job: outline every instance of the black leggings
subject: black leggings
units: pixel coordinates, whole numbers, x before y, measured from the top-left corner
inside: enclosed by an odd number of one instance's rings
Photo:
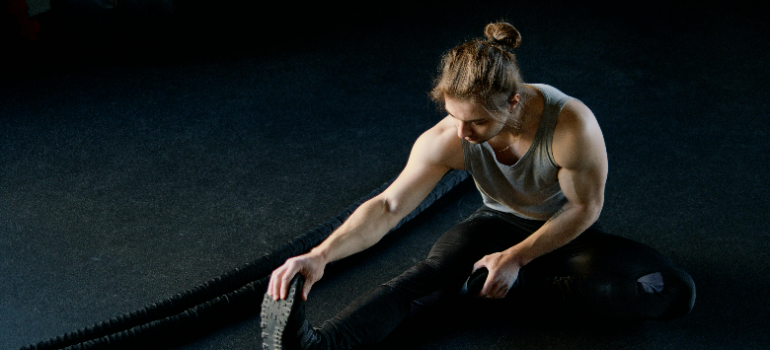
[[[692,309],[695,297],[695,286],[690,276],[665,257],[650,247],[624,238],[603,233],[598,225],[594,224],[570,243],[538,258],[521,268],[518,280],[501,304],[510,303],[512,299],[526,300],[526,304],[548,313],[575,312],[583,316],[617,320],[635,320],[668,319],[684,316]],[[522,241],[545,222],[522,219],[514,215],[482,207],[467,219],[448,231],[437,240],[427,258],[390,281],[366,293],[321,327],[321,331],[334,349],[348,349],[382,340],[407,318],[414,304],[441,291],[459,292],[476,262],[486,255],[504,250]]]

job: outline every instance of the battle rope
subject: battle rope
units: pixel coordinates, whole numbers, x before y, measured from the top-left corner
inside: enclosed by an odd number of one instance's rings
[[[129,313],[47,340],[20,348],[20,350],[35,350],[62,349],[71,350],[113,348],[124,348],[136,343],[149,340],[153,337],[180,331],[235,310],[242,312],[258,309],[266,289],[269,274],[288,258],[307,252],[322,241],[341,225],[358,206],[382,192],[391,184],[391,180],[314,229],[300,236],[278,249],[261,257],[254,261],[224,274],[187,291]],[[438,199],[468,178],[468,173],[464,171],[452,171],[447,173],[423,202],[412,212],[398,223],[390,232],[399,228],[430,206]]]

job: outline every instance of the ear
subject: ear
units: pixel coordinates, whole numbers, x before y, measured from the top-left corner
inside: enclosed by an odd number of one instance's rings
[[[521,100],[521,98],[520,94],[516,93],[510,97],[509,101],[511,108],[512,109],[513,109],[517,108]]]

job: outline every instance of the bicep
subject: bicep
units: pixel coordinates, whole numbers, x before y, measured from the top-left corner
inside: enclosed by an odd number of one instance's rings
[[[597,122],[592,113],[581,104],[575,111],[573,115],[567,115],[559,133],[560,139],[554,145],[554,156],[561,166],[558,176],[560,185],[565,196],[571,205],[578,206],[596,211],[597,216],[603,203],[604,191],[608,166],[606,150],[602,134]]]
[[[452,169],[446,158],[456,157],[456,151],[451,144],[447,145],[446,139],[442,139],[435,131],[428,131],[418,138],[413,147],[407,164],[402,172],[396,179],[380,196],[386,203],[390,211],[402,217],[408,214],[422,202],[446,173]]]
[[[577,168],[562,168],[558,174],[560,186],[565,197],[568,201],[569,205],[579,207],[591,211],[595,211],[597,216],[603,204],[605,182],[606,180],[606,168],[597,163]]]

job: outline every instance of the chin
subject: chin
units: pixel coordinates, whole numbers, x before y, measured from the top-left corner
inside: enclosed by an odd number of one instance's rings
[[[489,139],[483,138],[465,138],[465,140],[473,144],[480,144],[485,142]]]

